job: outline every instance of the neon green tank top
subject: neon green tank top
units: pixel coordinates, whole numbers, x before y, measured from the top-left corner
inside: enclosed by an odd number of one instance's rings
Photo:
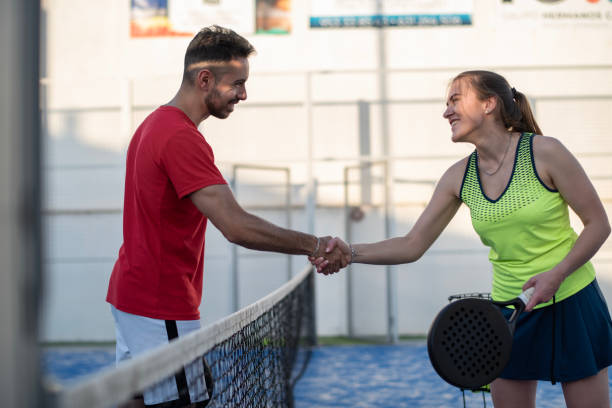
[[[534,275],[550,270],[564,258],[574,245],[577,235],[570,225],[569,219],[568,206],[557,190],[551,190],[543,184],[536,171],[532,146],[533,134],[524,133],[518,143],[512,175],[506,188],[499,198],[494,200],[486,196],[481,186],[478,168],[478,156],[475,150],[469,158],[461,188],[460,195],[463,202],[469,207],[473,226],[484,244],[490,248],[489,259],[493,266],[492,299],[502,301],[512,299],[521,293],[523,284]],[[595,274],[592,264],[589,261],[564,280],[556,294],[556,302],[560,301],[576,293],[593,281]],[[538,306],[548,306],[552,301]]]

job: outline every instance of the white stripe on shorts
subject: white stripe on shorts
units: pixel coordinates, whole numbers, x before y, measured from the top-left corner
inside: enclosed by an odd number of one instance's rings
[[[165,320],[154,319],[120,311],[111,304],[111,311],[114,318],[116,331],[116,363],[120,362],[169,342],[166,327]],[[191,402],[200,402],[209,398],[204,377],[203,361],[199,359],[185,367],[185,370]],[[144,402],[146,406],[179,399],[175,377],[172,376],[154,385],[143,392]],[[199,320],[178,320],[176,324],[179,337],[199,329],[201,325]]]

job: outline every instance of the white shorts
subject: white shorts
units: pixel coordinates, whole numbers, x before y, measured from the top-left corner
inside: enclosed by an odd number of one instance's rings
[[[120,362],[167,343],[176,337],[185,335],[202,327],[199,320],[184,320],[180,321],[153,319],[120,311],[111,305],[111,311],[114,317],[116,332],[116,363]],[[150,387],[143,392],[144,404],[148,406],[174,401],[177,407],[185,404],[201,402],[203,407],[209,398],[205,376],[204,364],[201,358],[187,366],[173,377],[168,378]],[[182,392],[179,396],[179,388]],[[165,406],[175,406],[170,404]]]

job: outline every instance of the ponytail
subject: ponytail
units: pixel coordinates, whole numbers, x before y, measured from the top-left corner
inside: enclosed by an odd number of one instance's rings
[[[519,92],[512,88],[514,96],[514,103],[517,107],[521,115],[519,121],[511,123],[511,127],[513,131],[534,133],[541,135],[542,133],[536,121],[527,98],[523,93]]]

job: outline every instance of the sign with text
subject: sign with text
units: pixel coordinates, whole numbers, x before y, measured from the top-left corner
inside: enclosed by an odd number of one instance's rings
[[[500,23],[521,24],[529,25],[536,23],[540,26],[559,26],[570,25],[574,27],[583,27],[612,26],[612,0],[497,0],[498,15]]]
[[[472,25],[473,0],[382,0],[379,4],[378,0],[312,0],[311,5],[310,28],[364,27],[426,26]]]

